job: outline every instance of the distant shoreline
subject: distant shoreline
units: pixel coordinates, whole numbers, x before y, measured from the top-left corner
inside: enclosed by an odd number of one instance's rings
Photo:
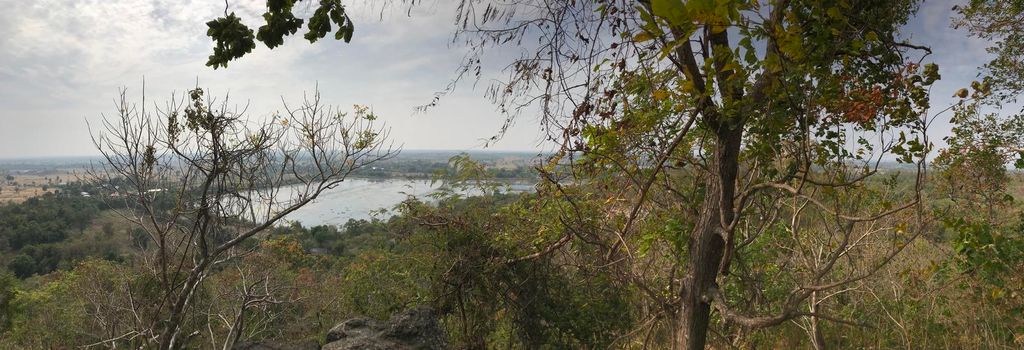
[[[399,155],[404,154],[433,155],[454,155],[465,153],[472,155],[474,154],[497,155],[513,155],[526,156],[547,155],[552,152],[540,150],[501,150],[491,149],[469,150],[441,149],[402,149]],[[51,163],[61,161],[81,162],[86,161],[103,161],[103,155],[56,155],[54,156],[18,156],[8,157],[4,156],[0,157],[0,165],[28,163]]]

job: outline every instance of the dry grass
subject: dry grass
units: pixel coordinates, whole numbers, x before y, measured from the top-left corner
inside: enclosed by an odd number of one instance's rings
[[[20,203],[30,198],[60,190],[60,183],[73,181],[77,180],[82,171],[75,169],[62,170],[64,169],[27,173],[18,173],[0,174],[0,204],[15,203]],[[9,174],[14,180],[6,179]]]

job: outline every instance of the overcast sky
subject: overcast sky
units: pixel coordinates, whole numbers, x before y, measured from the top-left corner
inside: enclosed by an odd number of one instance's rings
[[[285,45],[272,51],[259,44],[252,54],[230,64],[228,69],[213,70],[204,65],[213,45],[205,35],[205,22],[224,13],[223,0],[0,0],[0,158],[12,158],[95,154],[87,130],[87,121],[95,125],[104,113],[111,114],[118,87],[127,87],[130,95],[138,98],[144,76],[148,101],[165,100],[172,91],[183,91],[198,82],[218,96],[229,91],[235,103],[251,103],[250,112],[263,116],[281,108],[281,97],[293,102],[318,85],[325,102],[347,108],[353,104],[368,104],[393,130],[392,136],[407,149],[440,149],[469,150],[482,149],[482,139],[495,134],[504,120],[483,96],[482,86],[474,90],[470,84],[462,84],[456,92],[426,113],[414,113],[414,107],[429,102],[435,92],[445,87],[455,72],[463,51],[449,46],[452,30],[452,0],[439,0],[433,5],[416,8],[411,17],[402,12],[386,13],[382,21],[377,10],[362,6],[350,6],[357,28],[351,44],[329,40],[312,46],[298,36],[288,38]],[[966,36],[964,32],[950,28],[951,7],[959,1],[927,1],[905,32],[914,42],[931,46],[935,54],[928,60],[939,64],[943,80],[933,91],[933,106],[948,106],[953,92],[976,78],[977,66],[986,61],[985,43]],[[549,148],[541,144],[535,117],[524,116],[502,140],[488,148],[496,150],[531,150]],[[251,27],[266,0],[231,0],[231,10],[242,16]],[[948,133],[947,115],[936,125],[935,140]]]

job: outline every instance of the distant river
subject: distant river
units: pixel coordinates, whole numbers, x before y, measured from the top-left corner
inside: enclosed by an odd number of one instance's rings
[[[334,188],[324,192],[314,201],[287,216],[286,220],[297,221],[307,227],[319,225],[342,225],[350,219],[371,219],[371,212],[382,208],[390,209],[411,195],[422,197],[434,191],[439,187],[440,183],[431,184],[431,180],[379,179],[363,179],[349,178],[344,181]]]
[[[334,188],[324,192],[314,201],[287,216],[285,220],[296,221],[307,227],[319,225],[343,225],[350,219],[372,219],[371,213],[383,208],[389,210],[404,200],[410,195],[414,195],[425,201],[429,199],[424,197],[440,188],[440,183],[431,184],[431,180],[383,179],[361,179],[349,178]],[[512,191],[529,191],[533,186],[525,185],[512,185]],[[385,219],[391,215],[386,215],[379,218]]]

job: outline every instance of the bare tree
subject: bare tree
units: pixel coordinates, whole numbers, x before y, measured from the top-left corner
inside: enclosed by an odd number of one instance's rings
[[[279,305],[295,303],[297,299],[283,296],[293,288],[275,279],[271,272],[264,267],[258,266],[242,266],[236,265],[231,277],[239,279],[234,285],[222,286],[231,289],[221,293],[220,298],[229,302],[224,305],[218,305],[214,302],[209,302],[204,313],[207,317],[206,326],[211,348],[220,348],[224,350],[230,350],[243,339],[267,330],[281,316],[274,309]],[[214,328],[226,330],[226,334],[219,334]]]
[[[100,133],[94,134],[93,142],[103,155],[106,165],[91,172],[95,180],[121,182],[124,192],[124,216],[146,231],[151,241],[142,259],[159,287],[160,295],[155,302],[155,317],[137,331],[161,349],[184,348],[199,331],[184,334],[187,315],[194,311],[193,297],[209,272],[246,251],[246,241],[269,228],[344,180],[359,168],[397,155],[397,150],[388,139],[388,130],[379,127],[375,116],[368,108],[357,106],[351,115],[322,103],[318,92],[308,96],[297,107],[284,103],[283,112],[261,121],[246,117],[246,109],[230,106],[226,97],[221,101],[207,97],[204,90],[197,88],[180,97],[173,96],[164,106],[147,109],[144,96],[141,104],[130,103],[125,90],[120,91],[116,116],[104,119]]]

